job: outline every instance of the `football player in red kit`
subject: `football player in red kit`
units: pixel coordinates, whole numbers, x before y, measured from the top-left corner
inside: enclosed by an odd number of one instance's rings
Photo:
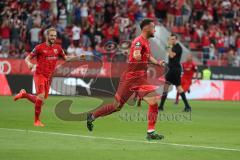
[[[147,66],[149,62],[160,66],[164,64],[164,61],[157,61],[151,54],[150,49],[149,38],[154,37],[155,27],[154,22],[150,19],[144,19],[140,24],[141,31],[141,35],[135,38],[132,42],[128,59],[128,67],[124,73],[121,76],[119,84],[117,91],[115,95],[115,99],[113,103],[101,106],[95,110],[88,113],[87,118],[87,127],[91,132],[93,128],[93,121],[100,117],[102,117],[113,113],[114,112],[121,110],[121,109],[133,93],[138,92],[139,97],[147,102],[149,106],[148,115],[148,119],[147,140],[155,139],[153,140],[159,140],[163,138],[163,135],[160,135],[155,132],[155,125],[157,120],[158,112],[158,99],[153,89],[149,90],[148,86],[147,77]]]
[[[192,83],[192,80],[194,76],[194,74],[197,70],[197,66],[195,64],[192,59],[192,55],[190,53],[187,58],[186,62],[182,63],[183,73],[182,77],[181,78],[181,85],[184,91],[184,92],[188,92],[190,91],[190,87]],[[179,93],[177,93],[176,98],[175,104],[178,104],[179,100]]]
[[[66,56],[61,46],[55,43],[57,36],[57,32],[55,28],[49,28],[47,31],[46,40],[47,41],[36,46],[33,50],[25,59],[25,61],[29,69],[33,69],[34,65],[31,61],[32,58],[36,57],[37,62],[36,66],[36,70],[33,76],[36,88],[36,95],[31,95],[33,94],[27,93],[23,88],[14,98],[15,101],[22,98],[26,98],[27,99],[35,105],[35,117],[34,126],[38,126],[43,127],[44,125],[45,124],[41,123],[40,118],[41,110],[44,99],[48,98],[48,93],[50,88],[52,76],[56,66],[57,61],[59,57],[62,57],[64,60],[69,61],[81,60],[85,58],[85,56],[84,55],[72,57]]]

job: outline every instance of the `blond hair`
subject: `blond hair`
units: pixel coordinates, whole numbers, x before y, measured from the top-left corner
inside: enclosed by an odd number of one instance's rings
[[[51,26],[48,30],[47,28],[47,34],[48,34],[52,31],[53,31],[57,32],[56,28],[52,27]]]

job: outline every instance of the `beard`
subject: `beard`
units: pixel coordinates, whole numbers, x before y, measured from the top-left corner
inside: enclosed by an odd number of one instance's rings
[[[153,38],[154,36],[154,34],[153,33],[149,33],[148,36],[148,38]]]
[[[50,44],[54,44],[55,42],[55,40],[48,39],[48,43]]]

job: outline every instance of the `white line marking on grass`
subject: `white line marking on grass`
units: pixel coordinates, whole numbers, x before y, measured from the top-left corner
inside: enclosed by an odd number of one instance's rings
[[[110,140],[114,141],[131,142],[143,143],[154,144],[159,144],[173,146],[185,147],[192,148],[198,148],[207,149],[218,150],[231,151],[235,151],[240,152],[240,149],[234,148],[229,148],[219,147],[209,146],[195,145],[185,144],[169,143],[158,141],[150,141],[136,140],[126,139],[105,137],[91,136],[83,135],[71,134],[67,133],[53,132],[30,130],[17,129],[5,128],[0,128],[0,130],[16,131],[19,132],[36,133],[41,134],[54,135],[65,136],[72,137],[76,137],[92,139],[97,139]]]

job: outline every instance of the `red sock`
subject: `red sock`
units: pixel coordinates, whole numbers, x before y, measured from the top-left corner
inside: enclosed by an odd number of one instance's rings
[[[148,132],[156,131],[155,130],[155,125],[157,121],[158,113],[158,105],[156,104],[154,105],[149,105],[148,116]]]
[[[116,111],[116,107],[112,104],[106,104],[108,105],[104,105],[99,108],[93,112],[94,119],[95,118],[102,117],[110,114]]]
[[[30,102],[35,103],[36,101],[36,96],[28,93],[27,93],[23,95],[23,97],[28,99]]]
[[[180,102],[179,101],[179,95],[180,95],[177,91],[176,98],[176,103]]]
[[[41,108],[43,101],[39,99],[36,99],[35,106],[35,122],[40,120],[40,117],[39,119],[41,112]]]

